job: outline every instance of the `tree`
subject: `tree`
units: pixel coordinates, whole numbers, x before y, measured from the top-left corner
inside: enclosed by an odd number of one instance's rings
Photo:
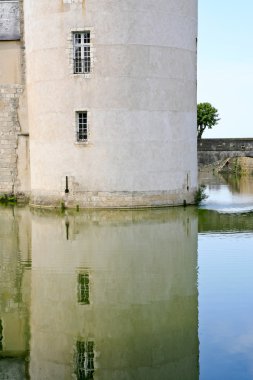
[[[220,119],[219,120],[219,115],[217,109],[213,107],[210,103],[199,103],[197,107],[197,135],[198,139],[202,139],[202,135],[206,128],[210,129],[217,124]]]

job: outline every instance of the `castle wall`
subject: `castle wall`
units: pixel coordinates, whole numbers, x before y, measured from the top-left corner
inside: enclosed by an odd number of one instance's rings
[[[20,33],[20,14],[22,22],[22,0],[9,2],[5,1],[0,1],[0,12],[3,17],[3,21],[0,26],[0,60],[1,64],[0,69],[0,194],[5,193],[29,193],[30,188],[29,173],[29,150],[28,135],[27,112],[26,97],[24,75],[24,53],[22,35],[22,27]]]
[[[116,1],[95,3],[89,0],[26,1],[23,8],[23,0],[9,1],[1,0],[0,6],[5,15],[5,22],[0,27],[0,193],[32,194],[31,204],[58,205],[63,201],[69,206],[98,207],[160,206],[193,202],[193,195],[197,186],[197,163],[195,131],[196,119],[196,64],[197,0],[161,1],[154,6],[146,2]],[[89,30],[91,34],[91,72],[87,75],[73,74],[73,31]],[[84,143],[76,142],[76,115],[77,111],[88,111],[88,141]],[[30,104],[27,109],[26,93]],[[30,150],[32,166],[30,170]]]
[[[0,81],[1,85],[16,84],[21,84],[21,47],[19,41],[0,41],[0,54],[1,58],[0,75]]]
[[[0,131],[1,135],[0,146],[0,193],[13,193],[15,184],[17,177],[17,149],[18,139],[17,135],[20,130],[17,116],[18,100],[20,93],[22,90],[22,85],[13,84],[9,85],[0,85]]]
[[[156,3],[149,1],[99,1],[74,1],[70,0],[40,1],[26,0],[24,9],[27,70],[27,80],[31,160],[31,187],[33,204],[59,205],[62,198],[69,206],[95,207],[154,206],[192,202],[197,185],[196,108],[196,60],[197,0],[162,0]],[[73,31],[90,30],[92,46],[92,69],[89,75],[73,74]],[[88,143],[76,143],[76,111],[88,111]],[[65,194],[67,176],[69,193]]]

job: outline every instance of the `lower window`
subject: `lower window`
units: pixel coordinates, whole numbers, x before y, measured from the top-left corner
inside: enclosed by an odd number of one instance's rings
[[[87,142],[88,140],[88,124],[87,115],[87,111],[79,111],[77,112],[76,113],[76,117],[77,135],[77,141],[80,142]]]

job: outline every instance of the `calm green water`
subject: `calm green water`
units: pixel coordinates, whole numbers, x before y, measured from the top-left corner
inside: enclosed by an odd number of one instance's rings
[[[253,379],[253,303],[252,299],[253,283],[253,236],[252,232],[253,184],[249,183],[241,188],[222,179],[202,177],[201,181],[208,184],[209,198],[198,211],[195,207],[131,211],[70,212],[63,214],[23,208],[0,208],[0,379],[65,380],[71,379],[118,380],[178,380]]]

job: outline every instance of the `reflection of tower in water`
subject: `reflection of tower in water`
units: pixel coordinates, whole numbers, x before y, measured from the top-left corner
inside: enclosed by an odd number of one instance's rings
[[[0,379],[26,379],[28,375],[29,339],[29,319],[30,297],[30,226],[29,224],[30,218],[27,210],[18,211],[8,208],[1,208],[0,217]]]
[[[32,247],[33,255],[31,317],[31,350],[30,373],[32,379],[45,380],[54,378],[101,379],[198,379],[198,336],[197,283],[197,217],[191,209],[96,212],[68,216],[68,241],[66,237],[66,227],[63,219],[52,214],[42,215],[36,212],[32,217]]]

